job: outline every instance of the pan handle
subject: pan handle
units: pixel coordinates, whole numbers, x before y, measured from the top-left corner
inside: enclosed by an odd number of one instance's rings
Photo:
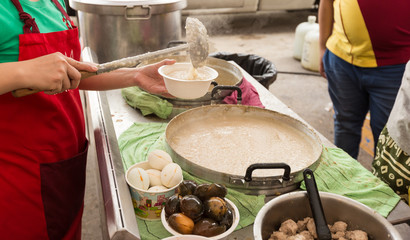
[[[244,180],[247,182],[253,181],[252,180],[252,172],[257,169],[278,169],[282,168],[284,169],[284,173],[282,177],[282,180],[285,181],[289,181],[290,179],[290,175],[291,169],[289,165],[285,163],[254,163],[256,164],[252,164],[247,168]]]
[[[239,86],[234,86],[218,85],[213,88],[211,94],[211,99],[215,101],[214,96],[218,91],[223,90],[230,90],[237,91],[237,104],[241,104],[242,98],[242,91]]]

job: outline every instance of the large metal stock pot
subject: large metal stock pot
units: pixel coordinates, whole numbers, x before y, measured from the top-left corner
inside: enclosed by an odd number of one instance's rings
[[[221,183],[247,194],[257,194],[275,195],[297,189],[303,178],[303,170],[308,167],[313,170],[317,168],[322,150],[322,145],[320,139],[314,131],[302,122],[286,115],[273,111],[256,107],[240,105],[207,105],[188,110],[176,116],[168,123],[165,134],[168,149],[174,160],[186,171],[194,175],[209,181]],[[280,157],[268,154],[268,162],[260,162],[260,158],[252,156],[259,156],[264,149],[274,148],[272,138],[276,133],[279,139],[293,138],[290,135],[298,138],[282,140],[287,143],[293,141],[295,145],[303,144],[304,150],[293,148]],[[214,159],[227,152],[228,156],[222,159],[216,163],[201,162],[197,154],[198,150],[206,150],[198,155]],[[229,155],[235,151],[250,152],[256,152],[245,159],[238,159]],[[193,156],[180,148],[195,141],[195,145],[187,148],[192,149]],[[228,166],[228,171],[221,171],[219,164]],[[299,159],[292,159],[293,152],[305,151],[297,154]],[[241,166],[241,160],[250,160],[251,164],[246,163]],[[252,172],[263,169],[264,173],[260,175]],[[222,134],[214,133],[211,129],[219,129]],[[252,126],[251,130],[245,129],[246,133],[242,134],[243,128],[248,128]],[[233,169],[237,170],[241,173],[231,173]],[[281,129],[287,129],[289,136]],[[279,170],[269,168],[284,168]],[[219,144],[214,145],[213,140]],[[294,131],[298,135],[292,135]]]
[[[70,6],[74,9],[78,11],[78,17],[80,32],[84,46],[89,47],[98,57],[98,62],[102,63],[147,52],[166,48],[167,44],[173,40],[179,40],[181,37],[181,10],[187,6],[186,0],[144,0],[140,1],[134,0],[70,0]]]
[[[391,223],[379,214],[365,205],[346,197],[331,193],[324,192],[320,192],[320,196],[327,223],[332,224],[337,221],[345,221],[348,225],[348,230],[362,230],[368,233],[369,239],[374,240],[402,240],[401,236]],[[271,200],[263,206],[257,215],[253,226],[254,240],[268,240],[273,231],[278,230],[282,222],[288,219],[296,220],[301,220],[306,217],[312,217],[309,202],[306,191],[299,191],[282,195]]]

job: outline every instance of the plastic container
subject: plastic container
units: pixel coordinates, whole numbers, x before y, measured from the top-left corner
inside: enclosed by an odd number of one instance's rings
[[[319,30],[319,26],[316,22],[316,16],[310,15],[312,16],[308,16],[308,21],[306,22],[300,23],[296,28],[295,33],[294,48],[293,57],[296,59],[301,60],[302,56],[303,48],[305,37],[308,32],[312,30]]]
[[[319,41],[319,30],[314,30],[310,31],[306,34],[303,47],[301,63],[304,68],[309,70],[318,72],[319,71],[320,59],[319,54],[320,56]]]

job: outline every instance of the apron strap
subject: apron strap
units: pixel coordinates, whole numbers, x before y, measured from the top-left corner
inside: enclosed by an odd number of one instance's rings
[[[19,13],[19,15],[20,19],[24,22],[23,31],[25,33],[40,33],[40,32],[34,18],[31,17],[31,15],[23,11],[22,7],[19,1],[20,0],[11,0],[12,2],[15,6]]]
[[[32,16],[24,11],[19,1],[20,0],[11,0],[12,2],[15,6],[19,13],[19,15],[20,19],[24,22],[23,31],[25,33],[40,33],[39,29],[36,23],[34,18],[30,17]],[[52,0],[52,1],[64,16],[65,20],[70,22],[69,23],[71,24],[66,23],[67,27],[70,29],[75,28],[75,26],[73,22],[59,2],[56,0]]]
[[[67,23],[67,27],[71,29],[75,27],[74,23],[73,22],[66,12],[65,10],[58,1],[59,0],[52,0],[52,1],[64,16],[67,22],[68,21],[69,21],[71,26],[70,27]]]

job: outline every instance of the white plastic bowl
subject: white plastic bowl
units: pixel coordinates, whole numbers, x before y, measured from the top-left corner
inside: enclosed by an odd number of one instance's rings
[[[170,73],[177,71],[183,71],[188,74],[193,64],[186,62],[184,63],[176,63],[172,65],[167,65],[161,66],[158,70],[159,74],[163,77],[166,87],[169,93],[174,96],[181,99],[194,99],[199,98],[203,96],[208,92],[211,82],[215,80],[218,76],[218,72],[212,68],[205,66],[197,69],[199,74],[205,74],[208,76],[203,79],[198,79],[190,80],[180,79],[173,77],[169,76]]]
[[[239,211],[234,203],[229,200],[230,199],[225,198],[226,203],[230,206],[233,212],[233,221],[232,226],[223,233],[212,237],[207,238],[209,239],[221,239],[226,237],[234,231],[239,223],[240,217]],[[171,227],[166,220],[165,211],[162,211],[161,216],[161,221],[166,230],[170,233],[175,236],[187,236],[178,232]]]

